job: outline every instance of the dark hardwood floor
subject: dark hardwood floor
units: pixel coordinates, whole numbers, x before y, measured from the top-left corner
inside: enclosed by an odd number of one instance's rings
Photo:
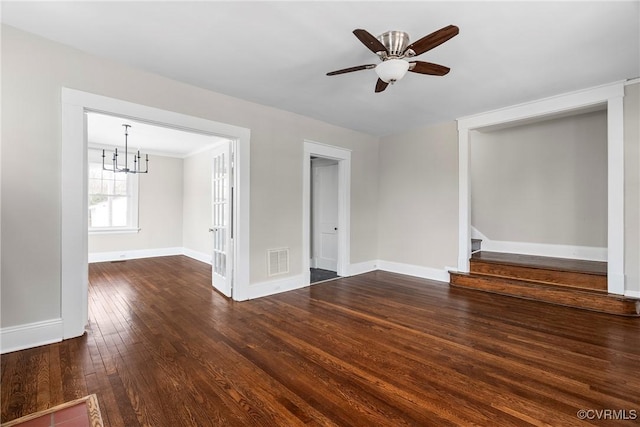
[[[270,297],[239,303],[228,300],[211,289],[209,266],[180,256],[90,265],[90,329],[83,337],[47,346],[2,355],[1,412],[3,422],[95,392],[106,426],[266,426],[333,425],[343,426],[460,425],[503,426],[544,425],[561,426],[582,425],[625,426],[638,424],[640,415],[640,319],[613,316],[457,288],[445,284],[384,272],[375,272],[337,280]],[[585,409],[588,420],[579,420],[578,411]]]

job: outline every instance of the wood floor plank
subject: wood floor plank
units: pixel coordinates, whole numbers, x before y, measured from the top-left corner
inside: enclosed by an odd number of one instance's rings
[[[95,392],[106,424],[113,427],[155,426],[337,426],[554,425],[579,426],[592,425],[623,426],[639,422],[630,419],[580,420],[578,410],[610,410],[639,415],[640,318],[619,317],[451,287],[441,283],[380,271],[332,281],[270,297],[234,303],[212,289],[210,266],[181,256],[90,265],[89,331],[82,337],[42,347],[6,354],[1,357],[1,422]]]
[[[36,356],[37,360],[36,364],[37,374],[37,404],[38,410],[43,410],[48,408],[51,400],[50,391],[50,367],[49,352],[39,352]]]

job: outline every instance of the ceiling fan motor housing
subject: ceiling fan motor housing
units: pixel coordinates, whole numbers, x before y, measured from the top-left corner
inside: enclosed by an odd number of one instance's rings
[[[388,49],[388,55],[385,51],[383,56],[401,58],[406,55],[405,51],[409,43],[409,37],[406,32],[398,31],[388,31],[377,37],[380,42]]]

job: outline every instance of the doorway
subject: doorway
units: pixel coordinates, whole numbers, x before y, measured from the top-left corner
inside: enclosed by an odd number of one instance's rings
[[[309,141],[305,141],[303,161],[303,231],[302,264],[305,285],[337,277],[349,276],[350,244],[350,188],[351,154],[350,150]],[[311,280],[312,268],[316,269],[314,281]],[[316,201],[312,202],[312,194]]]
[[[606,102],[607,114],[607,145],[608,149],[607,184],[608,202],[607,223],[607,261],[608,293],[621,295],[625,294],[624,258],[625,254],[624,237],[624,114],[623,102],[624,86],[621,82],[535,101],[477,115],[458,119],[459,173],[459,216],[458,271],[469,272],[469,259],[471,252],[471,218],[470,203],[471,199],[469,166],[470,162],[470,132],[476,129],[508,123],[523,122],[569,111],[592,107]]]
[[[339,188],[338,177],[339,164],[337,160],[311,156],[311,195],[310,199],[311,207],[310,212],[311,216],[310,221],[310,284],[337,278],[338,238],[340,231],[338,227],[338,192]]]
[[[212,265],[212,286],[227,297],[232,297],[233,275],[233,211],[234,170],[232,161],[235,141],[225,137],[178,129],[163,123],[156,123],[86,111],[89,173],[89,262],[124,261],[131,259],[183,254]],[[147,175],[149,164],[147,160],[143,176],[131,171],[116,173],[110,162],[114,148],[120,151],[119,165],[135,170],[132,161],[121,163],[124,146],[119,139],[121,126],[126,126],[136,147],[143,152],[143,156],[151,154],[151,172]],[[136,158],[130,149],[129,159]],[[183,230],[178,237],[174,230]]]
[[[213,135],[223,135],[236,141],[235,175],[236,187],[235,201],[237,209],[234,213],[236,223],[235,248],[235,285],[232,299],[237,300],[248,300],[249,270],[249,201],[250,181],[249,176],[250,130],[239,127],[80,91],[62,87],[62,121],[61,232],[61,276],[62,340],[79,336],[85,332],[88,319],[88,244],[87,135],[85,112],[92,111],[124,117],[134,118],[151,123],[160,123],[177,128]]]

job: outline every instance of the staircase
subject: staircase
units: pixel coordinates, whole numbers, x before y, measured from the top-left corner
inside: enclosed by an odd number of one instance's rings
[[[612,314],[631,316],[640,316],[640,300],[607,293],[607,263],[591,261],[479,251],[470,256],[470,273],[450,272],[450,286],[480,290],[510,296]]]

